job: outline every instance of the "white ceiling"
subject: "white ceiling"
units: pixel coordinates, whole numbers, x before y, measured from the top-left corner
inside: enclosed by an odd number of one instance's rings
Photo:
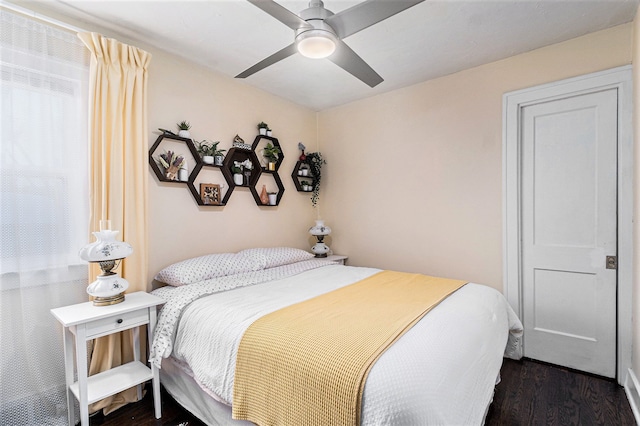
[[[321,110],[442,76],[631,21],[634,17],[639,0],[504,0],[498,1],[476,0],[428,0],[345,39],[346,43],[386,80],[372,89],[328,60],[309,59],[296,54],[247,78],[247,83],[315,110]],[[73,17],[87,24],[84,28],[91,30],[91,22],[128,37],[184,57],[229,76],[234,76],[268,56],[293,42],[293,31],[245,0],[153,1],[46,0],[38,5]],[[360,2],[351,0],[324,0],[325,7],[336,13]],[[277,0],[282,5],[296,13],[309,6],[306,0]]]

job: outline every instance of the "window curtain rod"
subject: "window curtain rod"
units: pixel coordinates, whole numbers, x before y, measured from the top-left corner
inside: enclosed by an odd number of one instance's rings
[[[3,0],[0,0],[0,7],[5,8],[12,11],[17,12],[22,14],[56,26],[78,33],[89,32],[89,31],[83,29],[52,18],[41,14],[26,8],[14,4]]]

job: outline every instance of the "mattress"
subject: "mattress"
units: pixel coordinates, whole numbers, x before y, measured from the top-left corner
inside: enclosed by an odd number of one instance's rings
[[[516,358],[520,355],[519,339],[522,332],[521,324],[501,293],[487,286],[469,283],[438,305],[382,355],[372,368],[365,385],[363,397],[362,425],[482,424],[492,396],[504,355]],[[165,288],[156,293],[170,301],[176,298],[177,293],[193,293],[180,311],[171,315],[176,318],[175,325],[169,335],[170,344],[163,348],[153,347],[156,363],[160,354],[171,359],[162,361],[161,377],[165,388],[185,407],[208,424],[243,424],[230,419],[236,351],[243,333],[250,324],[261,316],[292,304],[358,281],[380,271],[376,269],[327,264],[318,265],[290,274],[270,274],[273,279],[255,280],[251,284],[209,294],[201,291]],[[200,393],[196,399],[192,393]]]

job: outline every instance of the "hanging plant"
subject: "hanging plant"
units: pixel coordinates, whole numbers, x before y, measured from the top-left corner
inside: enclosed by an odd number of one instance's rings
[[[321,173],[322,165],[327,163],[322,156],[320,152],[307,153],[305,158],[304,163],[308,164],[311,174],[313,178],[313,187],[311,199],[313,207],[316,207],[319,197],[320,186],[321,180]]]

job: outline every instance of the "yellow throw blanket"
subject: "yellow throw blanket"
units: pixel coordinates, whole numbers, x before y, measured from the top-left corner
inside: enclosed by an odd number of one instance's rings
[[[274,425],[316,426],[333,425],[359,425],[362,394],[367,374],[375,361],[389,346],[416,323],[432,308],[466,283],[465,282],[422,275],[388,271],[383,271],[356,283],[282,309],[258,319],[245,332],[238,350],[234,382],[233,418],[251,421],[261,426]]]

